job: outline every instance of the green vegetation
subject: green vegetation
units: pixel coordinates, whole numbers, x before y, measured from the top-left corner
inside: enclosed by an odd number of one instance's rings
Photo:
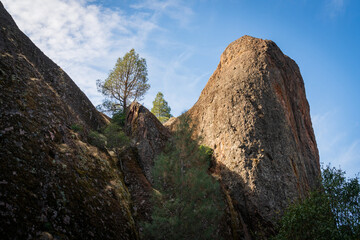
[[[78,124],[72,124],[70,128],[74,131],[76,132],[80,132],[83,131],[83,126],[82,126]]]
[[[130,101],[140,100],[150,87],[147,83],[148,80],[147,75],[147,67],[145,58],[140,58],[133,48],[130,52],[126,53],[123,58],[119,58],[115,66],[108,76],[108,78],[103,81],[97,80],[98,91],[100,91],[106,98],[102,105],[97,107],[102,111],[113,113],[121,111],[125,113],[127,107]]]
[[[119,124],[123,123],[118,119],[123,115],[121,114],[114,114],[110,124],[106,126],[107,127],[100,132],[94,131],[90,131],[88,135],[88,139],[89,143],[101,149],[106,149],[106,148],[110,149],[114,151],[116,155],[119,155],[122,149],[128,145],[130,141],[128,137],[125,134],[122,128]]]
[[[207,160],[208,166],[210,166],[212,159],[213,154],[214,150],[209,147],[204,145],[200,145],[199,148],[200,153],[204,156],[206,156],[205,159]]]
[[[151,110],[151,111],[159,120],[159,121],[163,123],[167,121],[171,116],[170,111],[171,113],[171,109],[168,105],[167,101],[164,100],[164,95],[160,92],[158,92],[154,101],[153,102],[153,106]]]
[[[177,130],[172,141],[161,155],[155,159],[155,164],[153,170],[153,175],[155,192],[152,197],[153,206],[152,219],[152,223],[144,223],[144,239],[220,239],[216,231],[225,208],[224,200],[221,193],[219,183],[208,174],[209,160],[211,151],[206,147],[199,147],[195,140],[191,140],[191,129],[188,117],[182,116]]]
[[[123,127],[125,126],[126,114],[124,112],[120,111],[116,112],[115,112],[112,117],[111,122],[118,125],[119,126]]]
[[[274,239],[279,240],[288,239],[301,240],[305,239],[320,240],[320,239],[351,240],[360,239],[360,189],[359,178],[346,179],[343,171],[327,166],[322,172],[322,183],[323,189],[311,192],[308,198],[299,201],[289,206],[280,222],[279,229],[279,233]]]
[[[106,135],[107,141],[106,146],[109,148],[115,149],[114,150],[117,154],[119,149],[120,148],[127,145],[129,143],[129,139],[128,138],[125,134],[120,126],[116,124],[112,123],[111,123],[105,128],[104,133],[105,137]]]
[[[105,149],[107,138],[102,134],[96,131],[90,131],[88,135],[88,137],[89,143],[99,148],[100,149]]]

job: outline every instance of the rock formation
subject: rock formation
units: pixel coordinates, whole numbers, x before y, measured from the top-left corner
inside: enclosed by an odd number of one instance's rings
[[[230,44],[222,55],[219,65],[207,83],[195,105],[187,112],[195,125],[195,135],[200,135],[204,138],[202,143],[214,149],[217,166],[215,173],[220,175],[222,182],[230,195],[237,213],[239,228],[235,234],[238,238],[260,238],[262,234],[266,236],[272,233],[274,222],[280,215],[289,202],[297,198],[305,196],[310,189],[316,186],[320,172],[318,151],[309,112],[309,105],[306,98],[303,80],[297,65],[293,60],[283,54],[273,41],[254,38],[247,35]],[[174,129],[175,120],[165,125],[170,129]]]
[[[96,110],[88,99],[62,69],[45,56],[18,28],[11,17],[0,2],[0,173],[0,230],[2,239],[137,239],[137,233],[131,213],[130,197],[117,162],[106,153],[87,143],[86,132],[102,127],[108,120]]]
[[[151,170],[154,163],[154,159],[156,155],[160,154],[165,146],[167,141],[171,137],[170,133],[154,115],[146,108],[137,102],[133,102],[130,106],[128,112],[126,120],[127,124],[127,132],[136,143],[136,146],[138,150],[139,158],[140,165],[144,171],[146,177],[151,183]]]
[[[138,103],[134,103],[130,106],[126,120],[127,132],[135,144],[120,155],[121,163],[105,151],[90,145],[87,140],[87,132],[101,128],[108,122],[108,118],[98,112],[91,103],[65,72],[42,53],[18,28],[13,20],[0,3],[0,192],[0,230],[3,239],[59,238],[64,239],[138,239],[133,213],[139,220],[149,220],[151,184],[151,169],[155,158],[163,149],[177,123],[174,117],[164,124],[169,130],[164,127],[152,113]],[[219,65],[202,92],[197,102],[187,113],[191,118],[195,128],[194,136],[202,136],[202,143],[214,149],[216,165],[212,173],[220,177],[227,201],[234,239],[262,239],[272,234],[275,221],[290,201],[305,196],[309,190],[317,185],[317,179],[320,173],[319,158],[303,82],[298,66],[271,41],[244,36],[229,45],[222,55]]]

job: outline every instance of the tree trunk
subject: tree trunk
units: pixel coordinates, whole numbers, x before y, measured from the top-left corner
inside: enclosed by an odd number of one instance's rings
[[[125,117],[124,125],[124,129],[126,129],[127,125],[127,106],[126,102],[127,100],[125,96],[123,99],[123,110],[122,110]]]

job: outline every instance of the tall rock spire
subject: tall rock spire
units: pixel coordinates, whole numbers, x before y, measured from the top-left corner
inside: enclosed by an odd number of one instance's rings
[[[310,117],[309,106],[305,93],[304,83],[297,65],[293,60],[283,54],[274,42],[248,36],[244,36],[229,45],[221,56],[220,63],[203,90],[197,102],[187,113],[192,119],[195,126],[195,135],[203,136],[203,144],[213,148],[217,164],[215,174],[219,174],[225,187],[229,193],[239,216],[243,220],[242,235],[247,231],[266,233],[271,233],[275,221],[280,215],[289,202],[297,198],[305,196],[309,190],[316,186],[320,172],[318,151]]]

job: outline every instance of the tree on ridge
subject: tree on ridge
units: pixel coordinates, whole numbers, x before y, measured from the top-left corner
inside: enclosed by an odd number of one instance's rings
[[[98,91],[102,93],[106,98],[105,100],[98,108],[103,111],[112,113],[116,113],[121,111],[124,115],[127,107],[131,101],[140,101],[151,85],[148,84],[146,59],[140,58],[133,48],[130,52],[126,53],[123,58],[118,58],[117,62],[107,78],[103,81],[101,80],[97,80]]]
[[[163,123],[168,120],[171,116],[170,111],[171,113],[171,109],[168,105],[167,101],[164,100],[164,96],[163,93],[159,92],[158,92],[154,101],[153,102],[153,106],[151,110],[151,111],[159,120],[159,121]]]

